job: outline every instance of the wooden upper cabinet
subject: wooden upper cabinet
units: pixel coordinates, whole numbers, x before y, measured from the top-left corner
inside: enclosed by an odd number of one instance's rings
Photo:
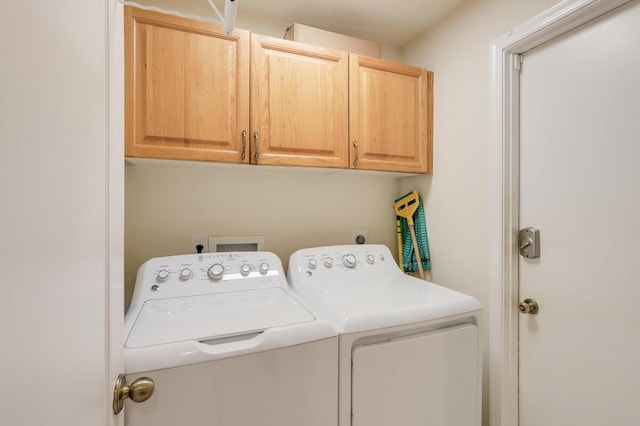
[[[162,158],[240,163],[249,162],[248,137],[243,145],[243,135],[249,132],[249,32],[237,29],[227,37],[221,26],[133,8],[125,7],[125,155],[131,157]]]
[[[261,164],[348,168],[348,53],[269,37],[251,34],[251,104],[250,108],[252,161]]]
[[[432,161],[433,73],[420,68],[352,54],[350,60],[350,168],[359,169],[419,173],[432,173]]]
[[[432,173],[433,73],[423,69],[382,60],[250,33],[236,28],[228,37],[219,25],[128,7],[125,11],[125,156],[133,157],[294,166],[345,168],[413,173]]]

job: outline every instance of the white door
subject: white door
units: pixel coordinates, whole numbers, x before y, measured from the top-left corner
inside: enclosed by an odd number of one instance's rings
[[[538,315],[520,315],[519,368],[520,426],[564,425],[637,425],[640,369],[640,322],[637,311],[640,292],[639,252],[640,230],[640,2],[634,1],[523,55],[521,78],[520,225],[539,228],[541,233],[541,257],[537,260],[520,258],[520,299],[533,298],[540,304]]]
[[[117,22],[121,7],[115,0],[103,1],[70,0],[63,3],[46,0],[0,1],[0,209],[0,425],[15,426],[73,426],[121,424],[121,420],[109,411],[115,371],[121,369],[122,301],[122,156],[118,141],[121,118],[108,108],[107,93],[114,94],[115,103],[121,101],[120,90],[109,85],[109,78],[120,79],[109,72],[107,33],[118,39]]]

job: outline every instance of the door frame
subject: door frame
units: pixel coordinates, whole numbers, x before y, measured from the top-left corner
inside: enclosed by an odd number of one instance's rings
[[[521,54],[544,43],[632,0],[565,0],[498,38],[492,44],[492,92],[491,183],[492,198],[491,203],[490,282],[489,337],[489,397],[490,425],[495,426],[514,426],[519,423],[518,412],[518,307],[518,262],[517,237],[519,226],[519,74]]]
[[[107,287],[105,297],[106,325],[105,408],[105,426],[124,426],[124,413],[115,416],[112,407],[114,387],[119,374],[124,372],[123,334],[124,330],[124,160],[124,11],[121,0],[106,0],[106,32],[105,37],[106,61],[106,97],[105,136],[107,143],[106,151],[107,177],[106,199],[107,207],[107,252],[106,267]]]

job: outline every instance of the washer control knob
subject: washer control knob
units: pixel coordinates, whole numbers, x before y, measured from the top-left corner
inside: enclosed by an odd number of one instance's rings
[[[323,260],[323,263],[326,268],[331,268],[333,265],[333,259],[329,257],[325,257]]]
[[[240,272],[242,276],[248,276],[251,270],[251,268],[249,264],[243,264],[240,269]]]
[[[219,263],[215,263],[207,270],[207,274],[211,280],[216,281],[217,281],[221,280],[224,275],[224,267],[223,265]]]
[[[265,275],[269,272],[270,267],[269,264],[265,263],[261,263],[259,266],[259,270],[260,274]]]
[[[354,268],[356,265],[356,259],[355,255],[351,254],[348,254],[343,256],[342,261],[343,265],[348,268]]]
[[[307,261],[307,265],[309,269],[316,269],[317,265],[317,260],[314,258],[312,258]]]
[[[191,278],[192,276],[192,270],[189,268],[184,268],[182,269],[181,270],[179,276],[181,280],[187,280]]]
[[[161,269],[163,270],[158,271],[157,276],[156,278],[157,282],[164,282],[169,278],[170,272],[165,269]]]
[[[366,262],[373,265],[375,261],[375,257],[371,254],[368,254],[366,257]]]

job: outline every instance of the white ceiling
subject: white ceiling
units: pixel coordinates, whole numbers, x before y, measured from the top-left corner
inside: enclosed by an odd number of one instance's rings
[[[299,23],[355,37],[374,41],[393,46],[401,47],[417,37],[427,28],[467,0],[404,0],[400,1],[382,0],[237,0],[237,17],[243,14],[273,18],[291,23]],[[186,13],[204,15],[211,18],[215,16],[211,10],[207,0],[136,0],[142,4],[153,4],[161,7]],[[212,0],[222,13],[224,9],[224,0]]]

